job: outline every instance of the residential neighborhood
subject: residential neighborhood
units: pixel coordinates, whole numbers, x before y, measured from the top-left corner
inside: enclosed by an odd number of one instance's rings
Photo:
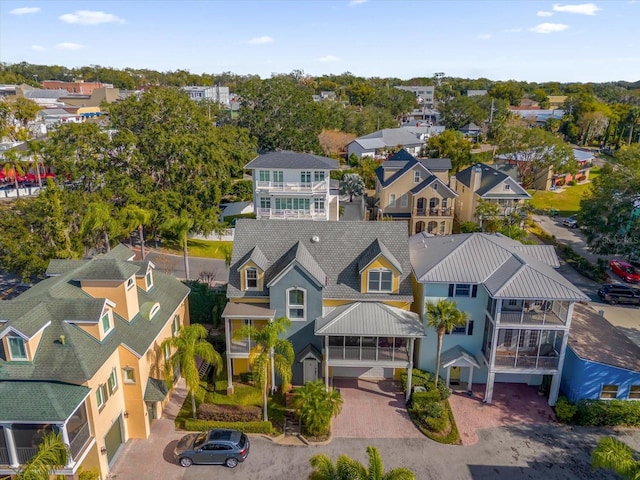
[[[38,28],[31,48],[0,62],[0,479],[43,480],[258,478],[549,479],[636,478],[640,469],[640,135],[640,83],[574,69],[569,78],[545,56],[534,72],[486,73],[469,63],[469,73],[436,71],[436,63],[389,66],[404,57],[372,42],[368,50],[352,40],[354,50],[374,67],[375,74],[353,73],[346,65],[360,63],[346,47],[340,56],[317,52],[297,29],[306,28],[310,43],[331,9],[331,28],[351,18],[353,29],[398,19],[384,1],[323,5],[286,25],[295,37],[276,36],[265,26],[280,24],[281,6],[265,12],[247,40],[218,37],[215,62],[200,42],[163,44],[171,1],[157,8],[158,34],[137,46],[142,56],[165,50],[167,68],[143,67],[120,48],[129,66],[103,66],[89,38],[45,47]],[[502,9],[548,20],[531,27],[497,28],[468,37],[465,59],[484,58],[495,70],[493,42],[515,55],[511,40],[529,35],[527,44],[580,31],[567,18],[609,18],[611,8],[626,20],[633,3],[542,5],[532,14],[523,2]],[[114,13],[86,10],[52,15],[46,6],[23,7],[12,0],[12,7],[0,6],[2,38],[42,17],[82,32],[117,27],[113,45],[135,24],[139,2],[109,7]],[[263,63],[280,67],[270,52],[298,41],[306,59],[287,73],[256,74]],[[193,30],[205,30],[201,18],[227,20],[244,10],[203,1],[192,14]],[[197,50],[207,66],[185,68],[177,62],[174,50],[187,59]],[[425,5],[397,3],[405,19]],[[261,52],[250,61],[256,70],[240,68],[250,51]],[[442,2],[429,5],[436,26]],[[533,61],[538,54],[528,46],[520,52]],[[309,2],[290,6],[292,18]],[[188,9],[172,15],[177,27]],[[462,2],[481,19],[476,3]],[[310,60],[328,68],[318,75]]]

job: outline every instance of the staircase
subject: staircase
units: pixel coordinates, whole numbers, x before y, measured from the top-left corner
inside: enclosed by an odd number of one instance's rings
[[[199,377],[201,380],[205,378],[209,372],[211,365],[207,362],[203,360],[198,369],[199,375]]]

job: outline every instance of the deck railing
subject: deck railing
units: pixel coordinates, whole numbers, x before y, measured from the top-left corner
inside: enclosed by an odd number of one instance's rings
[[[516,355],[502,354],[496,351],[494,366],[499,367],[505,367],[517,369],[554,369],[558,367],[559,356],[540,356]]]
[[[256,188],[259,190],[266,190],[274,192],[323,192],[328,190],[328,184],[327,179],[323,181],[305,182],[286,182],[264,181],[256,181]]]
[[[408,350],[404,347],[370,347],[348,346],[329,346],[329,361],[335,360],[356,361],[367,361],[365,362],[377,361],[408,362]]]

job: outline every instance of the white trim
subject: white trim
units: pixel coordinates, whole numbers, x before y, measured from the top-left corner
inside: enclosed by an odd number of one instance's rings
[[[149,319],[152,319],[158,312],[161,308],[161,306],[159,303],[155,303],[153,307],[151,308],[149,316]]]
[[[375,269],[371,269],[367,271],[366,286],[367,284],[367,293],[371,292],[378,293],[392,293],[393,291],[394,274],[393,270],[386,268],[377,268]],[[388,290],[382,290],[382,282],[383,281],[382,274],[388,272],[391,274],[391,288]],[[378,283],[378,289],[372,290],[370,286],[370,277],[371,273],[379,273],[380,277]]]
[[[286,299],[286,314],[287,318],[293,322],[302,321],[306,321],[307,308],[307,304],[308,300],[307,290],[301,287],[294,286],[285,290]],[[291,305],[289,301],[291,291],[299,291],[303,292],[303,300],[302,307],[303,313],[302,317],[298,317],[292,318],[290,315],[290,308],[300,309],[300,305],[298,304]]]
[[[31,340],[33,337],[37,335],[50,325],[52,321],[48,321],[30,337],[24,334],[11,325],[7,326],[0,334],[0,338],[2,338],[11,332],[13,332],[27,341]]]
[[[321,287],[324,287],[324,284],[319,281],[302,265],[295,259],[275,277],[266,285],[268,289],[269,288],[274,285],[284,277],[287,273],[293,269],[296,265],[303,269],[316,284]]]
[[[13,335],[11,336],[7,336],[7,340],[8,352],[9,360],[14,361],[30,361],[29,354],[29,350],[26,345],[27,341],[22,336],[18,335]],[[24,351],[24,356],[14,357],[12,352],[10,340],[12,339],[16,339],[22,342],[22,348]]]
[[[245,291],[257,291],[258,289],[258,268],[253,266],[252,267],[248,267],[244,269]],[[249,271],[255,272],[255,287],[249,287],[249,279],[248,275]]]

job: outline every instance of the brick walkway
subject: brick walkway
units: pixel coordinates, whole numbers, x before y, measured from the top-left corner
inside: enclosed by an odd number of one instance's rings
[[[332,431],[333,437],[352,438],[419,438],[424,436],[414,425],[409,418],[406,409],[403,392],[400,392],[400,383],[388,380],[345,379],[334,379],[334,387],[339,388],[343,399],[342,412],[333,420]]]
[[[547,403],[547,398],[536,393],[539,388],[523,384],[501,383],[494,383],[493,404],[486,404],[482,402],[485,391],[485,385],[473,385],[473,396],[469,397],[465,392],[456,392],[449,399],[463,445],[471,445],[478,442],[477,430],[481,429],[517,425],[542,425],[555,423],[555,416],[553,410]]]

